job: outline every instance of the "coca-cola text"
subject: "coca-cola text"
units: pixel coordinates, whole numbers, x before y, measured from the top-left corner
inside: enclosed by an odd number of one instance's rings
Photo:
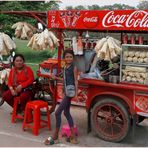
[[[137,27],[148,28],[148,12],[147,12],[143,10],[138,10],[136,11],[135,11],[129,15],[130,14],[115,14],[115,11],[111,11],[106,14],[103,19],[102,22],[103,27],[114,27],[112,26],[121,27],[126,27],[130,28],[131,27],[135,28]]]

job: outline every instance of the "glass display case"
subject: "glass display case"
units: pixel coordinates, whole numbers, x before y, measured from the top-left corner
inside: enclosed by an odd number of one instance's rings
[[[141,84],[145,84],[148,85],[148,45],[124,44],[122,46],[122,50],[120,62],[120,82],[131,83]]]

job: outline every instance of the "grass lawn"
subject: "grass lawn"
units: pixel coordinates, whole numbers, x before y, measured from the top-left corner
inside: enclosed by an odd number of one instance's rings
[[[35,78],[37,77],[37,71],[39,68],[38,64],[27,64],[30,68],[31,66],[32,71],[33,70]]]
[[[27,63],[39,63],[49,58],[50,58],[55,54],[56,50],[52,52],[48,49],[43,51],[37,51],[30,49],[32,48],[27,47],[27,45],[29,41],[27,40],[23,40],[15,39],[15,42],[17,47],[15,51],[17,52],[15,53],[20,53],[24,55],[26,62]]]

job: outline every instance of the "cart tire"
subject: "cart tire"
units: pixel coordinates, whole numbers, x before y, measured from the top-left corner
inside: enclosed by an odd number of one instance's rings
[[[91,123],[93,131],[97,134],[98,137],[104,140],[112,142],[119,142],[124,139],[127,135],[130,127],[130,122],[131,122],[129,114],[127,110],[123,104],[121,102],[111,98],[105,98],[100,100],[94,105],[94,106],[91,113]]]

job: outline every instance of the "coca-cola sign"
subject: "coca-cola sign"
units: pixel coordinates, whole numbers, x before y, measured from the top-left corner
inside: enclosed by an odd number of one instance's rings
[[[137,28],[137,27],[148,28],[148,13],[146,11],[140,10],[136,10],[138,11],[135,11],[130,14],[115,14],[115,11],[111,11],[106,14],[103,19],[102,22],[103,27],[118,27]]]
[[[81,10],[83,11],[77,10],[69,10],[65,11],[49,11],[48,14],[48,26],[49,28],[66,29],[80,29],[103,30],[119,31],[121,30],[146,31],[148,32],[148,10],[116,10],[112,11],[108,10],[100,10],[102,11],[96,10]],[[53,23],[53,17],[55,18]]]
[[[86,12],[83,17],[83,22],[84,26],[88,27],[89,28],[93,28],[97,27],[97,25],[99,21],[99,19],[96,13],[92,12],[94,13],[90,13]]]

